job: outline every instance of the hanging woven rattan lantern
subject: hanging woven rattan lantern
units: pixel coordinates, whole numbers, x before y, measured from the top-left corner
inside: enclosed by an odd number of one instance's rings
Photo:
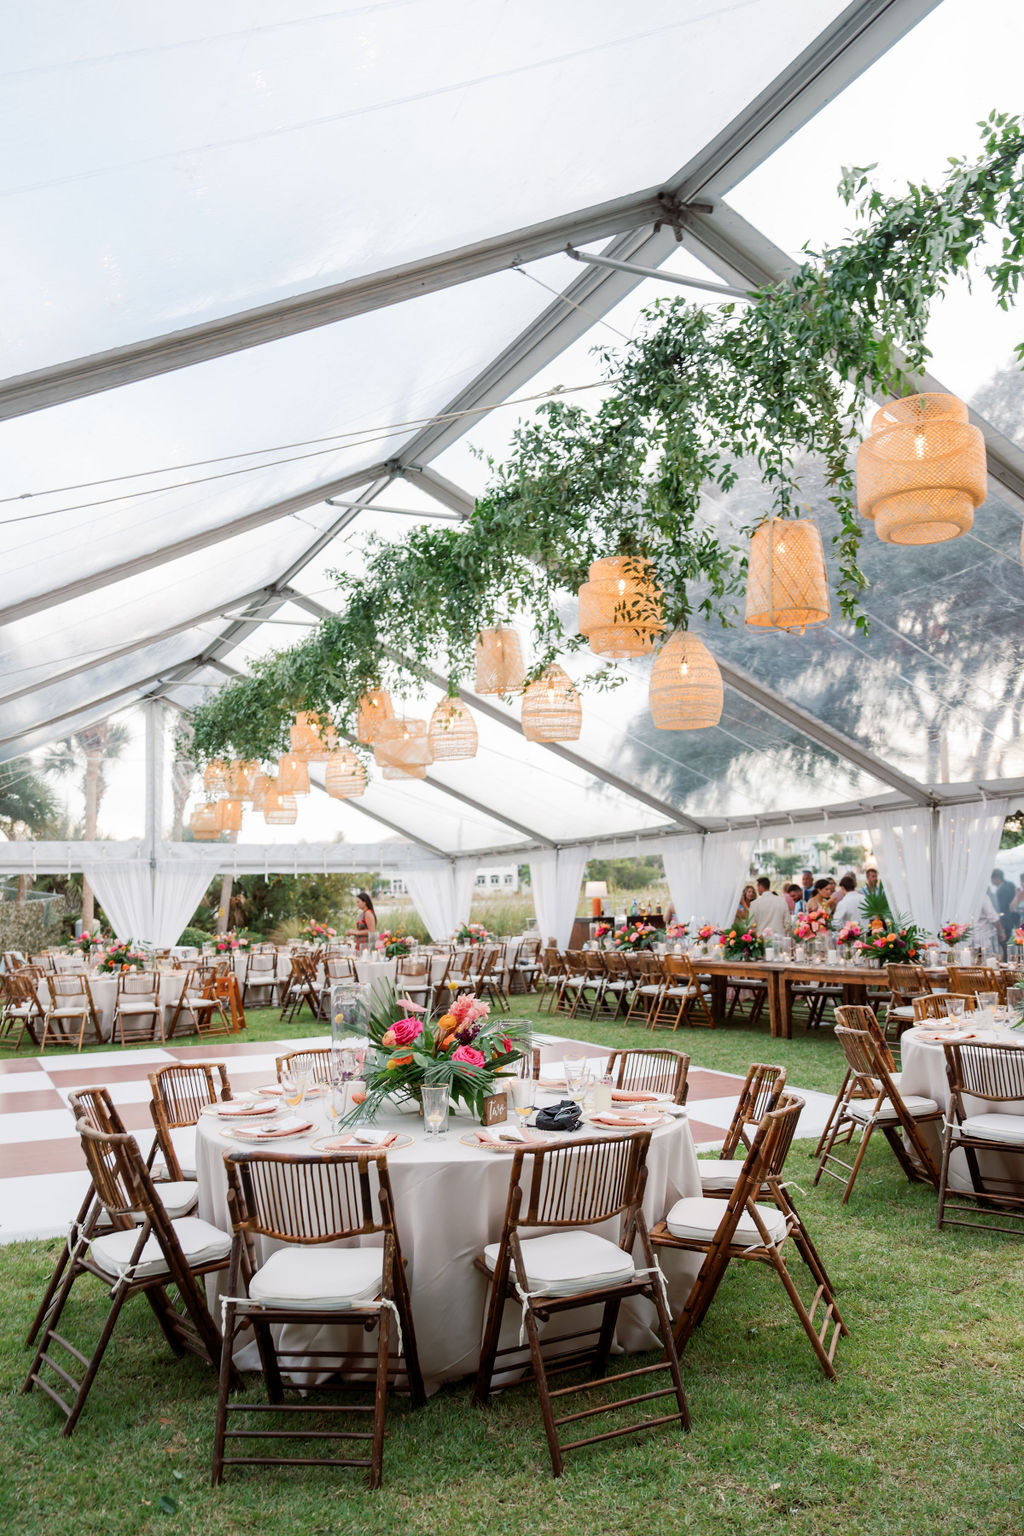
[[[357,714],[356,737],[358,741],[366,745],[372,745],[382,724],[394,718],[394,708],[389,694],[383,688],[377,688],[360,697]]]
[[[687,730],[707,728],[719,722],[723,707],[723,683],[718,665],[702,640],[688,631],[675,631],[660,649],[653,665],[650,683],[649,697],[652,719],[656,728],[668,730]]]
[[[812,519],[786,519],[771,517],[755,530],[750,545],[745,622],[753,627],[803,631],[806,627],[827,622],[830,612],[829,593],[820,531]]]
[[[250,796],[253,810],[258,812],[263,810],[266,792],[273,786],[275,781],[258,769],[252,779]]]
[[[579,591],[578,629],[589,641],[591,649],[597,654],[615,658],[644,655],[651,651],[664,628],[661,592],[650,577],[650,562],[644,558],[619,556],[600,559],[591,563],[588,580]]]
[[[219,813],[221,831],[237,833],[241,831],[242,822],[243,804],[240,798],[229,797],[217,801],[217,809]]]
[[[475,691],[482,695],[512,694],[522,690],[525,672],[521,642],[517,631],[507,625],[481,631],[476,637],[475,656]]]
[[[528,740],[542,742],[561,742],[579,739],[582,721],[582,709],[579,695],[567,674],[560,666],[552,665],[524,689],[521,715],[523,734]]]
[[[469,708],[458,698],[447,697],[441,700],[435,708],[431,717],[428,735],[435,761],[447,761],[472,758],[476,755],[478,746],[478,732]]]
[[[190,818],[190,828],[195,841],[211,841],[219,839],[221,825],[218,802],[206,802],[195,807]]]
[[[434,761],[427,721],[401,717],[385,722],[381,727],[374,745],[375,760],[378,764],[401,768],[424,767]]]
[[[293,795],[281,792],[275,785],[266,791],[263,810],[265,822],[269,825],[293,825],[297,819],[297,801]]]
[[[251,799],[252,793],[252,783],[259,770],[258,762],[247,760],[233,760],[230,764],[227,776],[227,793],[236,799]]]
[[[304,795],[310,793],[310,785],[308,765],[305,759],[294,754],[285,754],[278,759],[278,772],[276,780],[276,788],[282,795]]]
[[[290,730],[291,753],[313,763],[326,762],[331,752],[337,750],[337,733],[328,719],[313,712],[299,712]]]
[[[203,774],[204,788],[209,795],[219,795],[228,792],[229,766],[223,759],[214,758],[207,764]]]
[[[382,779],[390,780],[426,779],[426,767],[413,765],[407,768],[385,763],[382,767]]]
[[[325,788],[328,794],[336,798],[343,799],[358,797],[366,791],[367,775],[365,767],[361,760],[352,751],[336,751],[327,758],[325,773]]]
[[[967,406],[954,396],[928,392],[889,403],[873,416],[870,435],[859,447],[857,463],[858,507],[863,516],[874,521],[878,537],[885,542],[907,545],[931,544],[950,540],[970,530],[975,508],[985,500],[987,489],[987,463],[983,434],[969,422]]]

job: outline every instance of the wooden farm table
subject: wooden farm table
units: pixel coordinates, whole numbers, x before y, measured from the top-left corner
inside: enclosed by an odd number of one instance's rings
[[[793,984],[813,982],[842,986],[842,1004],[861,1004],[867,1002],[867,987],[873,986],[887,989],[886,971],[872,968],[779,961],[744,962],[740,961],[695,959],[693,963],[699,975],[710,977],[711,986],[711,1009],[717,1023],[725,1020],[728,980],[732,977],[766,983],[771,1037],[792,1038]]]

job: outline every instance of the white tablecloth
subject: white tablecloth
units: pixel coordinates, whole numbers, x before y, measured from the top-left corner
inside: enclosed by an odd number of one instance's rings
[[[117,990],[117,976],[113,974],[97,973],[88,976],[91,995],[100,1021],[101,1033],[105,1041],[112,1038]],[[159,998],[164,1011],[164,1028],[169,1028],[174,1007],[179,999],[188,969],[160,973]],[[38,983],[37,992],[41,1005],[45,1008],[51,1006],[51,997],[44,978]]]
[[[394,959],[357,959],[354,964],[358,982],[371,985],[376,999],[380,1004],[387,1004],[389,990],[396,986],[398,961]],[[431,985],[438,985],[444,976],[448,958],[447,954],[423,956],[430,961],[430,977]]]
[[[901,1091],[903,1095],[921,1095],[933,1099],[944,1111],[948,1111],[950,1098],[944,1051],[941,1043],[921,1038],[922,1034],[936,1032],[943,1028],[943,1020],[905,1031],[901,1039]],[[1022,1175],[1021,1159],[983,1153],[979,1155],[979,1169],[983,1175],[1020,1179]],[[964,1100],[965,1112],[971,1115],[992,1112],[1024,1114],[1024,1100],[997,1104],[969,1096]],[[949,1182],[952,1188],[971,1189],[971,1183],[964,1153],[956,1150],[951,1157]],[[1024,1050],[1024,1041],[1019,1032],[995,1031],[978,1029],[978,1043],[1012,1044]],[[942,1122],[929,1122],[919,1128],[938,1160],[941,1161]]]
[[[375,1128],[400,1130],[414,1136],[413,1146],[387,1152],[400,1240],[408,1268],[420,1361],[429,1390],[473,1372],[477,1368],[486,1297],[486,1282],[473,1265],[487,1244],[501,1238],[512,1157],[465,1146],[457,1138],[473,1129],[473,1121],[461,1115],[452,1118],[450,1131],[441,1138],[426,1137],[419,1115],[396,1113],[379,1117]],[[650,1146],[644,1210],[649,1224],[656,1222],[679,1197],[701,1193],[696,1154],[687,1119],[677,1118],[655,1130]],[[200,1120],[196,1142],[200,1217],[230,1231],[223,1157],[227,1150],[253,1146],[223,1136],[224,1123],[205,1115]],[[617,1332],[618,1343],[631,1352],[656,1347],[653,1305],[643,1299],[623,1305]],[[670,1307],[677,1313],[687,1296],[700,1264],[700,1256],[665,1252],[660,1259],[669,1281]],[[520,1319],[519,1307],[506,1307],[504,1344],[516,1341]],[[255,1345],[242,1345],[236,1356],[240,1367],[258,1367]],[[269,1144],[274,1151],[308,1154],[307,1140]],[[212,1307],[227,1285],[223,1273],[207,1280]],[[309,1103],[310,1117],[325,1113],[321,1100]],[[310,1347],[311,1327],[301,1329]]]

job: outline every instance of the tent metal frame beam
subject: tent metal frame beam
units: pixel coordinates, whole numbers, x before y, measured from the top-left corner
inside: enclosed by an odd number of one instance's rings
[[[626,273],[643,280],[654,280],[734,299],[748,299],[753,296],[750,290],[654,268],[624,262],[600,255],[583,253],[568,245],[565,252],[571,259],[590,265]]]

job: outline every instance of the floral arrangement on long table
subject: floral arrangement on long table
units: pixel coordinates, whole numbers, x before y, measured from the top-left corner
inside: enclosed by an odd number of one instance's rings
[[[462,923],[453,935],[454,942],[459,945],[478,946],[487,942],[493,937],[483,924],[477,923]]]
[[[386,990],[381,1001],[376,991],[367,1028],[369,1046],[364,1063],[366,1098],[350,1118],[373,1119],[388,1098],[419,1101],[423,1086],[448,1086],[452,1103],[462,1103],[480,1118],[483,1098],[494,1092],[499,1076],[506,1076],[527,1050],[527,1041],[518,1037],[502,1019],[490,1019],[490,1006],[467,993],[456,998],[447,1012],[437,1017],[404,999],[399,1000],[393,989]]]
[[[252,940],[250,935],[245,928],[238,929],[216,934],[213,940],[217,953],[222,954],[241,952],[248,952],[251,947]]]
[[[817,937],[829,931],[831,924],[831,918],[827,910],[821,908],[800,913],[795,916],[793,927],[793,937],[798,942],[814,941]]]
[[[115,941],[99,955],[97,969],[100,973],[116,973],[131,970],[143,970],[147,962],[145,954],[131,948],[131,941]]]
[[[738,926],[722,932],[718,941],[722,951],[722,957],[727,960],[750,961],[763,959],[765,954],[765,942],[763,936],[759,935],[754,925],[745,928]]]
[[[81,955],[87,958],[101,951],[110,941],[110,935],[94,935],[84,931],[79,937],[71,939],[65,946],[66,951]]]
[[[399,931],[383,930],[377,933],[375,941],[375,950],[389,960],[406,957],[411,953],[414,941],[412,937]]]
[[[961,924],[954,922],[947,922],[939,929],[939,937],[947,947],[952,947],[959,943],[966,941],[971,931],[971,926],[967,924]]]
[[[633,953],[651,949],[654,943],[662,941],[664,930],[634,918],[627,927],[617,932],[614,941],[616,950]]]
[[[314,919],[310,919],[300,930],[301,937],[317,943],[324,943],[336,936],[336,930]]]

